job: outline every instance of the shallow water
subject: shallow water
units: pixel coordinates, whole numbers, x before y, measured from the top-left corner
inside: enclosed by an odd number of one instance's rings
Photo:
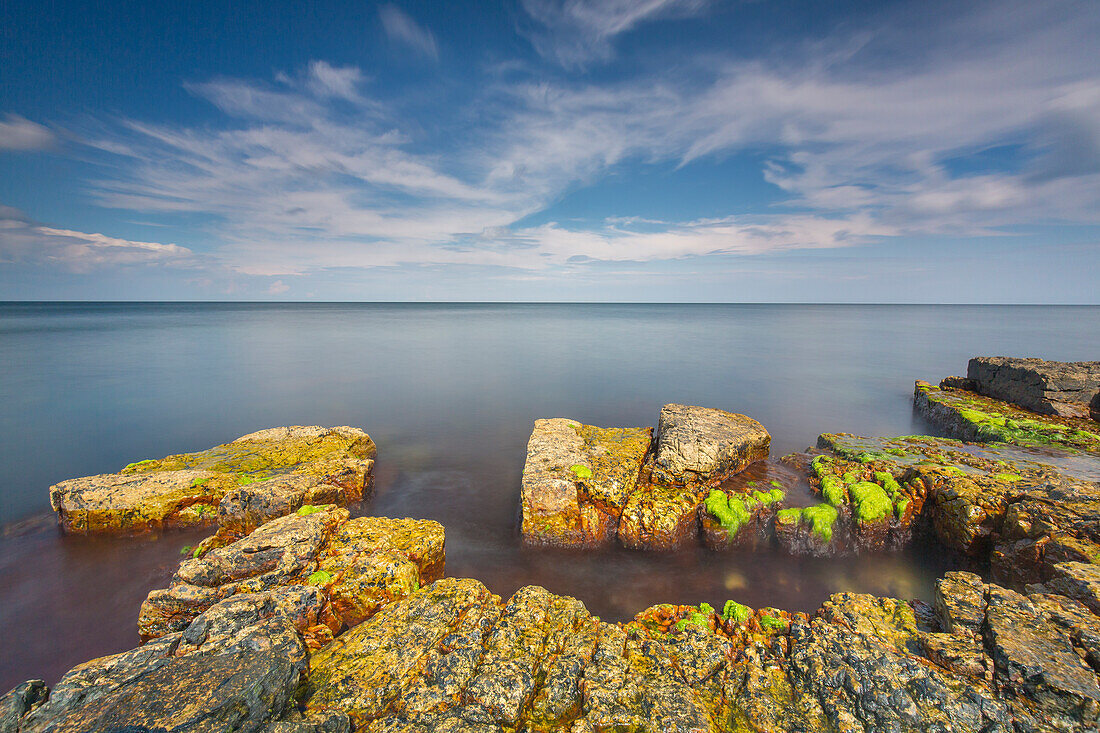
[[[592,554],[522,549],[516,531],[519,481],[527,438],[534,418],[564,416],[602,426],[653,425],[663,402],[699,404],[750,414],[770,428],[775,456],[812,445],[821,431],[895,436],[929,430],[912,415],[912,381],[963,373],[969,356],[1005,354],[1067,360],[1095,359],[1100,327],[1098,307],[699,305],[169,304],[0,304],[0,556],[0,691],[34,675],[53,681],[75,663],[135,646],[137,606],[149,589],[163,586],[178,562],[178,551],[204,533],[173,533],[143,541],[60,537],[48,517],[48,485],[65,478],[111,471],[138,459],[206,448],[260,428],[288,424],[351,424],[367,430],[380,446],[375,497],[357,512],[438,519],[447,527],[447,574],[477,577],[502,596],[532,582],[579,598],[605,619],[625,619],[654,602],[739,601],[808,611],[838,589],[927,599],[935,578],[958,561],[936,549],[835,561],[766,554],[715,554],[701,549],[666,555],[619,551]]]

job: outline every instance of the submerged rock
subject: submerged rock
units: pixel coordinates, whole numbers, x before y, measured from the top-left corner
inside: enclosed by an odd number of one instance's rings
[[[269,519],[295,511],[304,504],[359,501],[371,486],[375,445],[368,435],[355,427],[296,426],[259,431],[205,451],[131,463],[119,472],[62,481],[50,488],[51,504],[64,531],[79,533],[137,533],[155,529],[218,523],[231,530],[245,534]]]
[[[967,376],[980,394],[1015,404],[1040,414],[1085,418],[1089,417],[1088,405],[1100,392],[1100,362],[1058,362],[1032,358],[976,357],[969,360]]]

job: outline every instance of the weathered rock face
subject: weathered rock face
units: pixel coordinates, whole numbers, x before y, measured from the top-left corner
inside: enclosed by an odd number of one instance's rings
[[[989,442],[1002,442],[1020,446],[1044,449],[1066,449],[1100,455],[1100,433],[1092,421],[1078,418],[1036,414],[1003,402],[967,391],[935,386],[923,381],[917,381],[915,391],[915,406],[918,411],[953,437],[966,441]]]
[[[43,703],[20,718],[12,730],[55,733],[108,730],[221,730],[258,731],[285,712],[308,664],[307,649],[300,632],[316,621],[323,601],[318,589],[293,585],[258,594],[239,595],[210,607],[185,629],[128,652],[86,662],[65,674]]]
[[[676,483],[692,485],[711,485],[730,475],[741,471],[751,463],[768,457],[770,446],[770,435],[760,423],[746,416],[712,408],[668,404],[662,408],[658,423],[655,452],[652,470],[656,480],[666,483]]]
[[[594,547],[608,544],[613,540],[623,508],[636,488],[642,464],[651,442],[652,430],[648,428],[603,429],[563,418],[537,420],[528,443],[521,490],[522,520],[521,530],[525,541],[530,544],[569,547]]]
[[[181,629],[212,605],[235,594],[256,592],[280,586],[309,583],[320,588],[325,602],[321,625],[310,631],[308,642],[322,644],[343,628],[362,622],[382,605],[442,576],[444,568],[444,534],[442,526],[433,521],[368,517],[348,521],[348,510],[329,505],[320,507],[304,506],[297,513],[270,521],[246,537],[225,546],[209,548],[201,557],[184,561],[167,589],[152,591],[142,605],[138,625],[142,638],[155,638]]]
[[[954,573],[941,583],[940,623],[928,610],[901,601],[844,593],[832,596],[813,617],[728,603],[720,615],[709,607],[658,606],[641,613],[635,622],[620,626],[594,620],[579,602],[535,587],[522,588],[505,604],[476,581],[444,579],[399,601],[313,655],[305,703],[308,710],[346,712],[359,731],[551,731],[773,731],[990,730],[1085,731],[1095,724],[1098,689],[1095,671],[1080,660],[1100,636],[1082,635],[1070,629],[1100,629],[1100,620],[1075,601],[1057,595],[1022,596],[965,573]]]
[[[969,360],[967,377],[974,383],[976,391],[983,395],[1010,402],[1037,413],[1085,418],[1089,416],[1088,405],[1100,391],[1100,362],[1056,362],[1033,358],[977,357]]]
[[[240,437],[233,442],[197,453],[172,455],[159,460],[146,460],[128,465],[121,472],[61,481],[50,489],[51,503],[64,530],[77,533],[136,533],[160,528],[211,524],[217,519],[225,528],[244,534],[270,519],[312,503],[344,503],[360,500],[371,485],[375,446],[366,432],[350,427],[297,426],[265,430]]]
[[[767,455],[771,437],[759,423],[747,417],[713,409],[669,404],[662,409],[655,444],[651,428],[598,428],[562,418],[537,420],[528,445],[521,492],[523,538],[529,544],[589,548],[607,545],[617,538],[626,547],[640,549],[671,549],[696,539],[698,529],[697,511],[706,489]]]
[[[771,437],[759,423],[745,416],[710,408],[669,404],[662,407],[653,449],[648,458],[637,489],[629,498],[620,518],[619,537],[621,544],[632,549],[669,550],[697,541],[699,527],[698,510],[709,490],[755,461],[767,458]]]

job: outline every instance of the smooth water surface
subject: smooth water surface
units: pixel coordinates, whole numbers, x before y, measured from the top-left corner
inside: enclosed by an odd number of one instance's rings
[[[447,574],[477,577],[502,596],[532,582],[580,598],[596,615],[621,620],[656,602],[739,601],[808,611],[838,589],[928,599],[933,579],[956,561],[938,550],[834,561],[688,551],[664,556],[618,550],[594,554],[522,549],[516,531],[519,483],[527,437],[536,417],[564,416],[600,426],[653,426],[662,403],[681,401],[753,415],[772,431],[774,456],[811,446],[822,431],[894,436],[928,430],[912,416],[912,381],[963,373],[972,355],[1039,356],[1063,361],[1098,358],[1100,307],[1008,306],[361,304],[77,304],[0,304],[0,569],[0,693],[30,676],[51,682],[75,663],[135,646],[137,608],[148,590],[164,585],[178,563],[178,550],[204,533],[171,533],[155,539],[121,540],[61,537],[49,519],[48,486],[65,478],[117,470],[131,461],[206,448],[264,427],[294,424],[353,425],[368,430],[379,446],[375,498],[358,512],[437,519],[447,528]]]

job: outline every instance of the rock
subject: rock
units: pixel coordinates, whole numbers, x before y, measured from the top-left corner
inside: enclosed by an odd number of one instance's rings
[[[977,383],[972,379],[955,376],[949,376],[942,379],[939,386],[942,388],[948,388],[969,391],[977,391]]]
[[[1100,361],[1067,363],[1028,358],[989,357],[970,358],[967,374],[979,393],[1000,400],[1010,402],[1037,413],[1070,417],[1088,417],[1088,404],[1100,391]]]
[[[1092,420],[1100,422],[1100,391],[1098,391],[1092,398],[1089,403],[1089,415]]]
[[[1033,705],[1067,727],[1094,724],[1100,714],[1100,691],[1095,674],[1074,651],[1070,638],[1062,630],[1046,621],[1038,607],[1026,598],[1010,590],[991,585],[987,589],[986,640],[991,649],[996,668],[996,679],[1003,694],[1025,700],[1025,705]]]
[[[955,571],[946,573],[944,577],[937,580],[934,601],[934,608],[940,624],[947,633],[960,634],[976,637],[981,634],[981,628],[985,618],[986,603],[985,598],[985,586],[980,577],[972,573]]]
[[[213,604],[232,595],[269,589],[277,586],[307,583],[321,588],[325,602],[324,622],[329,630],[316,629],[322,643],[346,627],[360,623],[383,605],[443,576],[445,560],[443,526],[429,520],[396,519],[365,517],[348,521],[348,510],[329,505],[320,507],[304,506],[297,513],[270,521],[246,537],[223,547],[216,547],[198,558],[184,561],[167,589],[151,591],[141,607],[138,629],[144,639],[154,638],[180,629]]]
[[[371,616],[382,606],[443,577],[445,560],[443,527],[434,521],[364,517],[344,523],[321,551],[317,572],[328,576],[315,579],[322,583],[331,600],[332,609],[337,619],[345,626],[355,626]]]
[[[244,534],[270,518],[283,515],[313,501],[342,504],[360,500],[371,484],[375,445],[366,433],[351,427],[296,426],[287,428],[275,428],[245,435],[230,443],[197,453],[172,455],[162,459],[141,461],[129,465],[119,472],[62,481],[50,488],[51,503],[64,530],[76,533],[137,533],[156,529],[214,523],[216,518],[228,527]]]
[[[44,703],[21,720],[19,731],[60,733],[94,730],[263,730],[266,723],[281,716],[289,704],[309,661],[299,628],[315,621],[323,599],[316,589],[298,585],[258,594],[239,595],[211,607],[184,630],[128,652],[87,662],[66,673]]]
[[[44,680],[30,680],[15,687],[0,699],[0,733],[17,733],[21,719],[28,713],[34,710],[44,702],[49,692]]]
[[[710,485],[742,470],[754,461],[768,458],[771,436],[760,423],[746,416],[712,408],[667,404],[662,408],[658,423],[653,471],[657,481],[690,485]]]
[[[1062,562],[1054,565],[1052,569],[1052,576],[1045,584],[1050,591],[1078,601],[1091,610],[1093,614],[1100,616],[1100,566],[1091,563],[1075,562]]]
[[[629,499],[620,519],[618,535],[621,544],[629,549],[672,550],[695,542],[698,534],[697,512],[703,498],[692,488],[647,481],[643,481]]]
[[[918,380],[915,389],[915,406],[918,412],[952,436],[965,441],[988,442],[1002,442],[1031,448],[1048,449],[1067,449],[1100,455],[1100,436],[1093,421],[1081,418],[1036,414],[1002,401],[971,392],[935,386]]]
[[[330,505],[315,512],[304,514],[297,513],[271,521],[237,542],[211,550],[201,557],[183,561],[168,589],[151,591],[141,607],[138,625],[142,639],[155,638],[188,626],[198,615],[218,602],[235,594],[263,591],[282,585],[303,584],[316,569],[321,548],[340,525],[348,520],[348,511]]]
[[[570,547],[594,547],[608,544],[614,538],[620,515],[629,498],[635,490],[643,460],[650,446],[652,430],[648,428],[599,428],[562,418],[537,420],[528,443],[521,488],[522,523],[521,533],[528,544]]]

